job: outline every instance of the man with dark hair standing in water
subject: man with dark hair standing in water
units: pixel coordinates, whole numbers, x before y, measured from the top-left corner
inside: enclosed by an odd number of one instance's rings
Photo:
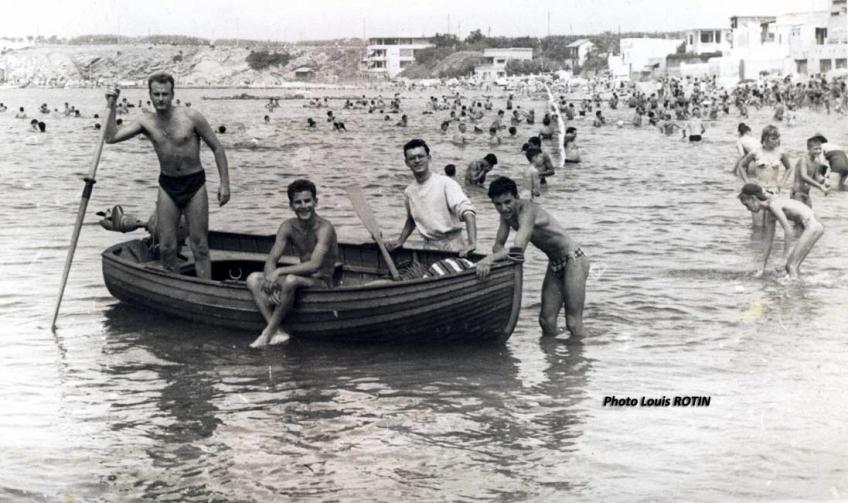
[[[205,185],[205,172],[201,164],[199,152],[201,139],[213,151],[220,178],[218,201],[221,207],[230,200],[228,165],[224,149],[206,120],[198,111],[189,108],[173,106],[174,92],[174,78],[167,73],[156,73],[148,79],[149,94],[156,113],[143,113],[140,118],[125,125],[118,129],[116,123],[116,103],[120,90],[116,87],[106,94],[109,113],[106,122],[105,141],[110,144],[121,142],[143,133],[152,143],[160,163],[159,190],[157,206],[161,260],[163,268],[171,272],[178,272],[177,245],[177,230],[181,215],[185,215],[189,231],[190,245],[195,261],[197,278],[210,279],[211,275],[208,242],[208,198]]]

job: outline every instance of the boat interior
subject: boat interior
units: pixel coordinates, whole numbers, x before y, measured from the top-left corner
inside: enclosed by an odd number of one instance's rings
[[[263,271],[266,257],[274,241],[274,236],[259,236],[220,232],[210,232],[209,239],[213,280],[226,282],[243,283],[251,273]],[[376,243],[352,244],[339,242],[339,252],[334,275],[334,287],[364,285],[384,281],[391,281],[391,275]],[[421,278],[430,265],[442,259],[455,256],[455,253],[433,250],[404,249],[395,251],[392,255],[402,281]],[[152,269],[160,270],[158,246],[147,238],[125,243],[110,249],[110,253]],[[195,276],[194,260],[187,245],[182,245],[180,253],[180,274],[191,277]],[[292,250],[286,250],[278,265],[296,264],[300,262],[299,258],[290,254]],[[470,256],[471,261],[479,260],[483,255]]]

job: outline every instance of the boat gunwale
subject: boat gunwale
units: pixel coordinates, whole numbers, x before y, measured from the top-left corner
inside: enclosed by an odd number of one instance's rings
[[[142,273],[155,275],[181,282],[223,288],[242,290],[246,288],[246,280],[221,280],[205,279],[162,270],[157,268],[145,266],[146,262],[128,259],[124,256],[115,254],[114,251],[137,242],[141,242],[143,237],[131,240],[120,242],[106,248],[101,254],[102,259],[107,259],[135,269]],[[383,283],[373,284],[352,285],[348,286],[343,285],[330,288],[303,288],[298,292],[314,294],[324,292],[357,292],[387,290],[438,281],[447,278],[459,278],[476,274],[476,269],[472,268],[446,276],[440,276],[394,281],[389,280]],[[520,262],[505,259],[492,264],[492,271],[503,268],[522,267]],[[408,251],[437,252],[440,250],[412,247],[405,247]],[[369,243],[340,242],[338,245],[361,246]],[[481,259],[486,256],[474,252],[469,258]],[[260,237],[264,236],[244,234],[245,236]],[[224,253],[231,250],[220,250]],[[520,290],[522,285],[517,285]]]

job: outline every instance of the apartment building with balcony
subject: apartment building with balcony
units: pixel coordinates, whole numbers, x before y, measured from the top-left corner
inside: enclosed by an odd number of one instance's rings
[[[413,37],[398,36],[394,37],[370,37],[363,60],[364,70],[371,76],[393,79],[408,66],[414,64],[416,51],[433,46],[429,37]]]

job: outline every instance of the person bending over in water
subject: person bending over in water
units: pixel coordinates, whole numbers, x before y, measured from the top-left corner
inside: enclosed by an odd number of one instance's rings
[[[519,198],[515,182],[507,177],[500,177],[490,184],[488,194],[500,216],[499,225],[492,254],[476,263],[478,277],[486,279],[494,262],[509,257],[520,258],[530,242],[547,255],[549,261],[542,287],[541,309],[539,322],[545,336],[557,336],[557,319],[560,311],[565,305],[566,326],[574,338],[584,337],[583,314],[586,282],[590,267],[590,262],[576,242],[568,236],[558,221],[539,204]],[[512,246],[508,253],[505,246],[511,230],[517,231]]]
[[[289,337],[284,333],[278,334],[279,326],[293,306],[296,292],[303,288],[332,288],[333,275],[338,252],[336,231],[331,223],[317,214],[315,210],[318,201],[316,187],[311,181],[298,178],[287,187],[289,205],[296,216],[285,220],[278,229],[275,242],[266,259],[263,272],[254,272],[247,277],[247,286],[256,304],[268,325],[250,346],[256,348],[283,342]],[[301,262],[293,265],[278,266],[278,261],[288,247],[299,257]]]
[[[794,183],[791,191],[790,198],[801,202],[812,208],[812,203],[810,195],[810,186],[815,187],[821,191],[827,196],[830,190],[827,184],[827,176],[829,173],[829,166],[818,163],[822,152],[821,143],[822,145],[821,136],[814,136],[807,140],[808,155],[800,159],[796,165],[795,170]]]
[[[758,277],[763,276],[772,249],[775,231],[775,222],[780,222],[784,232],[784,253],[786,260],[784,268],[790,278],[795,279],[799,278],[799,270],[800,266],[824,231],[823,225],[818,222],[811,208],[796,200],[779,199],[766,193],[761,186],[753,183],[747,183],[742,189],[738,197],[742,203],[749,211],[754,212],[763,210],[767,213],[766,224],[766,245],[762,268],[754,275]],[[803,231],[796,244],[790,248],[790,237],[792,230],[789,219],[803,227]]]

